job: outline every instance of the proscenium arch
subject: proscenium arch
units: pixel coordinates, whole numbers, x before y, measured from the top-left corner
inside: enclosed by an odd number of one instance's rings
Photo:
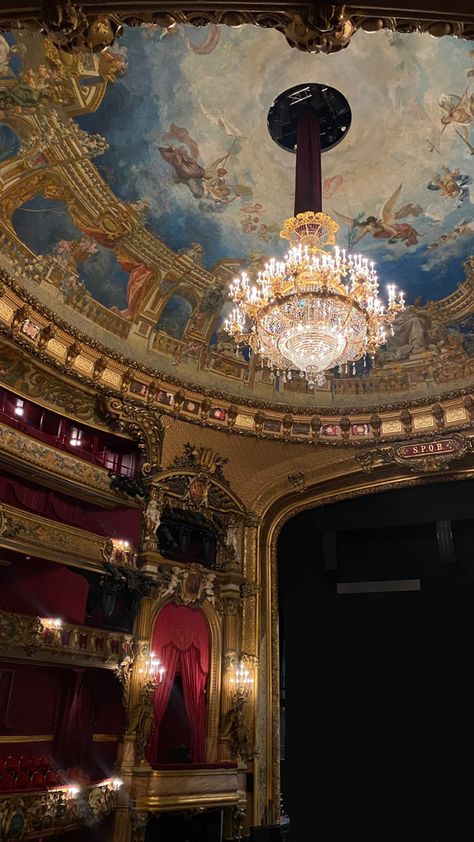
[[[384,466],[375,469],[369,478],[364,472],[339,477],[334,480],[311,486],[303,492],[292,491],[269,504],[262,515],[256,538],[256,566],[258,579],[262,587],[261,611],[265,620],[264,634],[267,666],[266,675],[261,677],[259,685],[267,690],[263,697],[265,701],[265,761],[266,769],[265,804],[259,803],[258,789],[255,790],[255,804],[256,818],[263,814],[265,808],[271,812],[270,822],[277,822],[279,818],[280,792],[280,736],[279,703],[280,670],[279,665],[279,620],[277,546],[279,536],[283,527],[290,519],[304,511],[354,498],[411,487],[474,479],[474,465],[422,475],[408,476],[402,473],[402,469]]]
[[[203,613],[208,625],[210,637],[210,668],[208,682],[207,705],[206,754],[207,762],[216,762],[218,758],[218,743],[220,710],[222,655],[222,634],[219,619],[215,609],[207,599],[193,610],[199,610]],[[152,604],[148,628],[145,629],[145,636],[149,642],[149,648],[151,649],[154,626],[159,613],[165,606],[174,601],[171,599],[158,597]]]

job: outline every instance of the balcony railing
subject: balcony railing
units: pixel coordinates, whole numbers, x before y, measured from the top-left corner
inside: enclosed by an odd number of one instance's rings
[[[24,839],[35,839],[44,835],[61,834],[82,826],[90,827],[100,822],[115,809],[117,802],[117,785],[114,780],[110,779],[99,784],[93,784],[79,790],[74,787],[60,787],[45,791],[17,791],[9,795],[0,794],[0,840]]]
[[[174,768],[135,771],[132,780],[132,797],[138,810],[148,811],[193,810],[199,809],[232,807],[245,803],[245,774],[234,765],[228,764],[210,764],[192,768],[184,768],[178,765]]]
[[[0,653],[15,657],[25,656],[47,661],[76,662],[87,663],[93,666],[103,666],[114,669],[125,660],[133,656],[133,637],[129,634],[72,624],[49,618],[45,619],[0,610]]]
[[[38,557],[91,569],[103,569],[104,562],[129,568],[136,568],[136,557],[134,551],[124,542],[102,536],[25,511],[4,503],[0,503],[0,546],[27,553]]]

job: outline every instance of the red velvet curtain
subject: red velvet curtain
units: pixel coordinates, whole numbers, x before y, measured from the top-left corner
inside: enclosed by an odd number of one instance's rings
[[[169,603],[162,610],[158,616],[155,624],[152,647],[166,669],[162,683],[157,689],[155,696],[155,705],[156,725],[148,757],[152,762],[156,757],[159,727],[168,703],[177,668],[181,668],[185,706],[191,732],[192,763],[205,762],[206,683],[209,670],[209,653],[210,649],[209,630],[206,619],[201,611]]]
[[[162,664],[165,670],[162,683],[156,689],[154,698],[155,714],[155,726],[150,745],[147,753],[149,762],[153,762],[156,758],[159,728],[169,701],[179,661],[180,651],[171,643],[169,643],[160,649],[159,656]]]
[[[320,212],[322,208],[321,163],[321,153],[319,121],[313,111],[308,111],[299,118],[297,134],[295,201],[295,216],[299,213],[309,211]]]
[[[59,713],[53,747],[55,762],[68,766],[78,766],[87,771],[88,764],[92,743],[95,709],[97,701],[95,690],[95,675],[83,669],[73,670],[69,683],[65,689]]]
[[[45,517],[72,525],[102,535],[114,538],[127,539],[135,546],[138,542],[140,534],[141,514],[139,509],[115,509],[111,511],[103,510],[77,500],[68,499],[63,495],[59,496],[56,492],[35,485],[17,477],[11,477],[0,474],[0,500],[8,504],[37,513]]]
[[[194,645],[180,654],[183,692],[186,711],[191,731],[191,755],[193,763],[205,762],[205,728],[206,702],[205,691],[207,676],[201,668],[199,652]]]

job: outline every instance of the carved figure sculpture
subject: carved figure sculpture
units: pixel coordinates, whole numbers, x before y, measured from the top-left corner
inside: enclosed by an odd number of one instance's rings
[[[250,745],[249,729],[245,715],[244,708],[246,700],[244,696],[240,695],[235,695],[233,705],[226,715],[222,734],[222,738],[228,740],[231,755],[234,759],[239,757],[245,760],[250,759],[253,755]]]
[[[176,592],[180,584],[180,580],[181,568],[176,566],[176,567],[171,568],[170,574],[170,579],[164,590],[160,593],[162,598],[170,596]]]
[[[146,749],[151,739],[155,723],[154,698],[154,691],[155,687],[154,683],[150,682],[144,686],[143,692],[135,706],[131,711],[128,730],[135,734],[135,761],[141,763],[145,761],[145,755]]]

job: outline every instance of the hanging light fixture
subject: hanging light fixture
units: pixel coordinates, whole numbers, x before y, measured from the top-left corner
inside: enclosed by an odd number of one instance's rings
[[[405,305],[403,292],[397,294],[394,284],[388,284],[388,303],[386,308],[379,295],[379,283],[374,263],[359,254],[353,255],[338,247],[335,240],[340,225],[321,210],[321,146],[328,150],[345,137],[350,119],[350,108],[340,92],[318,85],[309,85],[285,92],[274,103],[269,114],[270,131],[279,145],[297,152],[295,216],[285,221],[280,236],[288,240],[291,246],[282,261],[272,257],[253,281],[244,273],[231,283],[229,294],[236,306],[225,323],[226,330],[240,344],[249,346],[270,370],[272,377],[281,376],[284,382],[297,374],[305,378],[310,388],[325,383],[325,372],[335,367],[355,373],[355,362],[373,355],[386,340],[386,332],[397,314]]]

